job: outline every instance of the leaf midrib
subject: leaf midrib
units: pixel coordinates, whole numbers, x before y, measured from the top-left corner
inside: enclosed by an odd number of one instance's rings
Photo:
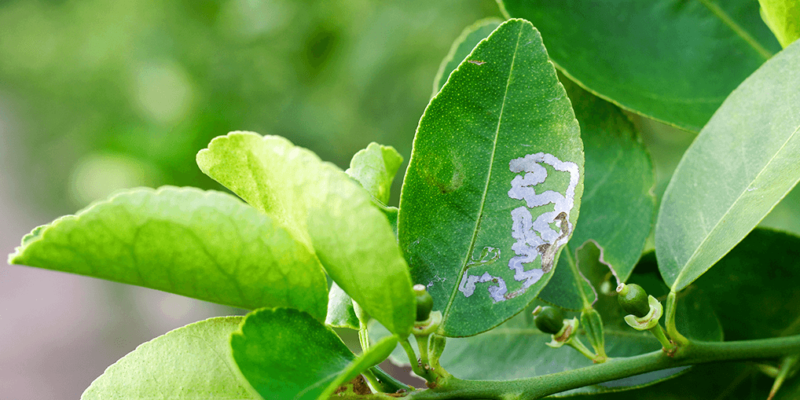
[[[717,5],[708,0],[699,0],[702,4],[743,40],[747,43],[766,60],[772,57],[774,54],[765,48],[743,28],[737,23],[722,9]]]
[[[468,250],[465,255],[456,285],[454,285],[445,310],[443,319],[445,325],[450,311],[456,297],[458,289],[464,276],[470,256],[473,252],[482,217],[489,185],[491,180],[491,177],[499,134],[503,118],[505,106],[512,76],[521,35],[525,25],[521,23],[507,79],[503,100],[500,111],[494,139],[489,168],[477,218]]]
[[[758,173],[741,192],[717,221],[711,230],[706,236],[702,243],[698,246],[684,265],[671,286],[671,291],[678,291],[677,287],[691,263],[697,258],[698,254],[702,254],[702,251],[710,241],[708,240],[719,228],[721,222],[724,218],[740,201],[742,197],[769,167],[775,159],[784,149],[789,142],[793,139],[800,129],[800,124],[788,137],[781,146]],[[673,253],[673,258],[678,265],[677,255]]]

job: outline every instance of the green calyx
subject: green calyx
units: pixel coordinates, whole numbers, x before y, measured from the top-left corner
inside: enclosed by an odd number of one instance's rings
[[[628,325],[637,330],[648,330],[652,329],[658,325],[658,322],[663,313],[663,308],[660,302],[652,296],[648,296],[648,313],[641,317],[636,316],[631,314],[624,317],[624,319]]]
[[[580,342],[580,340],[574,335],[577,331],[580,324],[578,318],[573,318],[570,320],[562,320],[563,326],[561,330],[551,335],[551,341],[545,344],[548,346],[554,348],[559,348],[566,344],[572,346],[576,341]],[[585,346],[581,343],[577,346],[585,349]],[[592,359],[592,356],[588,357]]]
[[[637,317],[641,318],[647,315],[650,311],[650,306],[648,300],[648,295],[644,289],[640,286],[635,284],[626,284],[622,283],[617,287],[618,297],[618,302],[624,311]]]
[[[546,307],[538,306],[533,312],[535,325],[542,332],[555,335],[561,331],[564,325],[562,311],[556,307],[544,306]]]
[[[416,297],[416,321],[427,321],[433,308],[433,300],[432,296],[428,293],[424,285],[418,284],[413,287]]]

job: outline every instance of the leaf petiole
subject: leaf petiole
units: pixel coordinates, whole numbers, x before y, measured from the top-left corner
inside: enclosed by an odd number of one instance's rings
[[[668,353],[668,354],[672,354],[676,349],[676,345],[669,340],[666,336],[662,327],[657,323],[656,326],[649,330],[656,338],[662,345],[664,351]]]
[[[775,395],[791,372],[794,368],[800,358],[800,355],[796,354],[783,358],[778,374],[771,389],[769,396],[767,400],[772,400]]]
[[[678,332],[675,321],[675,317],[677,302],[677,293],[674,291],[670,291],[667,301],[665,322],[667,333],[674,343],[678,346],[683,346],[689,343],[688,339]]]
[[[593,361],[597,360],[597,355],[587,348],[578,337],[574,337],[565,343],[565,344],[573,348],[589,359]]]

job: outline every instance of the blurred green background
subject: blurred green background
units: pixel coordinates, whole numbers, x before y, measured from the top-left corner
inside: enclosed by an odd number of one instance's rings
[[[395,146],[408,161],[415,127],[430,97],[437,66],[463,28],[480,18],[500,15],[494,0],[312,1],[266,0],[178,0],[165,2],[149,0],[0,0],[0,250],[9,254],[30,229],[126,187],[170,185],[221,188],[198,170],[193,157],[214,137],[238,129],[280,135],[345,168],[351,155],[372,141]],[[0,399],[74,399],[109,365],[141,343],[181,325],[230,310],[168,294],[47,271],[11,266],[0,269]],[[633,115],[656,162],[659,195],[693,135]],[[794,191],[765,222],[769,225],[800,232],[800,218],[796,212],[800,192]],[[393,194],[394,203],[399,196],[399,178]]]

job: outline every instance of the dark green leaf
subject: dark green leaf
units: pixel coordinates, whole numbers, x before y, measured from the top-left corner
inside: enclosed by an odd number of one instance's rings
[[[256,395],[251,393],[246,382],[239,374],[231,358],[229,342],[230,335],[239,328],[242,317],[225,317],[210,319],[185,326],[143,344],[111,366],[83,393],[81,400],[183,399],[188,400],[215,398],[232,400],[261,399]]]
[[[752,364],[715,364],[696,366],[683,376],[648,387],[622,393],[610,393],[575,397],[574,400],[676,400],[764,400],[769,392],[770,384],[769,379],[761,374]],[[782,400],[794,399],[789,397]]]
[[[233,191],[256,208],[278,221],[297,238],[313,250],[333,280],[373,317],[401,336],[409,334],[414,321],[414,296],[407,265],[400,252],[389,222],[384,214],[372,204],[371,197],[361,186],[332,164],[323,162],[313,152],[295,146],[284,138],[245,132],[235,132],[212,140],[208,148],[197,154],[198,163],[204,172]]]
[[[447,81],[450,75],[473,50],[479,42],[489,36],[503,21],[496,18],[487,18],[476,22],[465,29],[452,45],[450,51],[441,63],[434,81],[433,95],[435,96],[441,89]]]
[[[305,310],[320,320],[324,320],[327,301],[325,276],[316,258],[277,223],[227,193],[205,192],[196,189],[166,187],[158,190],[136,189],[116,195],[109,200],[97,203],[73,216],[63,217],[48,225],[37,228],[23,239],[22,244],[10,257],[9,263],[33,266],[84,275],[161,290],[204,300],[249,309],[270,306],[285,306]]]
[[[694,285],[710,299],[729,340],[759,339],[800,333],[800,291],[796,288],[800,280],[800,237],[766,229],[757,229],[752,232],[728,254],[719,261],[713,269],[696,281]]]
[[[367,191],[371,195],[382,204],[387,204],[389,200],[391,186],[398,169],[403,162],[403,158],[393,147],[380,145],[374,142],[369,144],[367,148],[359,151],[353,157],[350,163],[350,168],[345,172],[359,182]]]
[[[554,277],[540,295],[543,300],[568,309],[582,309],[595,302],[595,296],[580,274],[589,275],[593,273],[580,264],[581,256],[576,253],[589,242],[593,242],[601,251],[599,255],[603,261],[598,272],[605,274],[612,270],[619,280],[625,282],[640,256],[654,221],[655,199],[652,193],[654,182],[653,165],[637,131],[619,108],[583,90],[566,79],[562,79],[580,124],[586,160],[585,189],[581,204],[581,217],[573,235],[565,248],[574,258],[562,257]]]
[[[447,84],[431,101],[418,127],[412,156],[403,187],[399,219],[399,241],[409,261],[415,283],[425,284],[434,299],[434,307],[445,315],[439,332],[448,336],[468,336],[490,329],[522,310],[549,280],[560,250],[568,238],[577,219],[583,187],[583,155],[578,126],[566,95],[536,31],[528,21],[510,20],[502,25],[451,74]]]
[[[732,90],[776,52],[780,50],[780,46],[760,19],[757,4],[752,0],[649,1],[631,0],[597,1],[575,0],[503,0],[502,4],[510,16],[528,19],[541,31],[552,59],[566,75],[600,97],[639,114],[693,131],[699,131]]]
[[[327,317],[325,321],[326,325],[338,328],[342,328],[359,329],[359,321],[355,313],[352,299],[334,282],[331,287],[329,293]]]
[[[733,92],[685,153],[672,178],[662,200],[655,232],[656,253],[660,270],[665,280],[675,292],[684,288],[704,273],[751,231],[800,179],[800,91],[800,44],[795,43],[770,60]]]

